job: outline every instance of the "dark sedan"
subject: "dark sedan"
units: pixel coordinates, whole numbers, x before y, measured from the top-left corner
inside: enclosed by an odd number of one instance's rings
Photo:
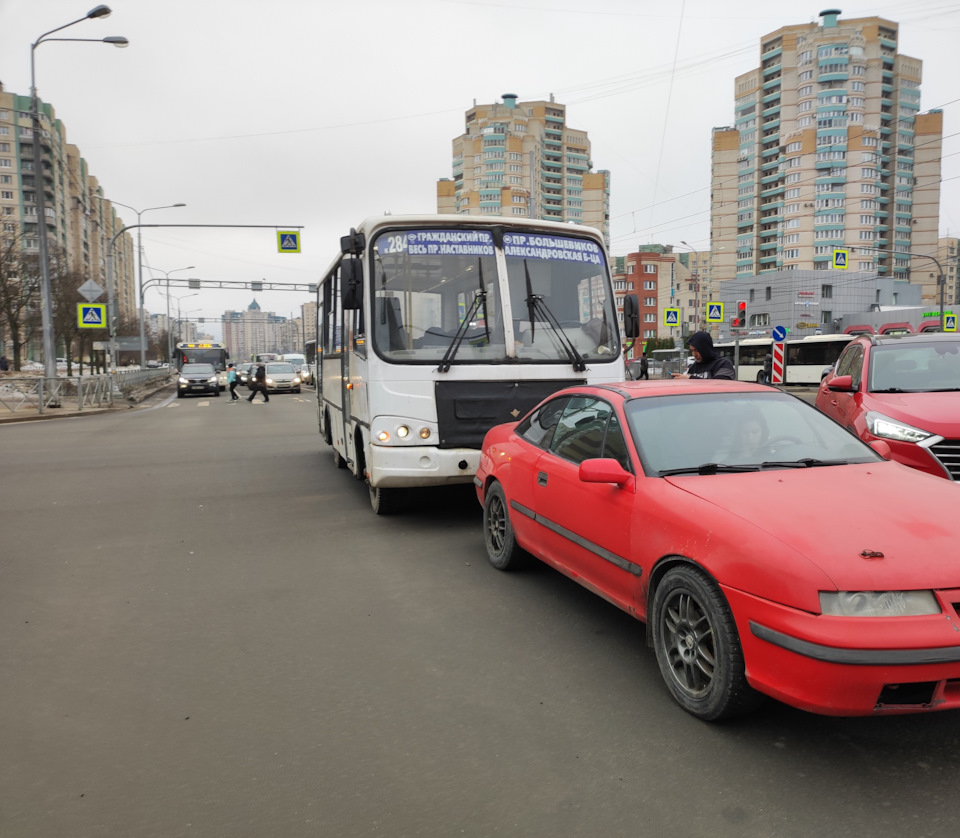
[[[219,378],[213,365],[206,363],[196,363],[192,364],[184,364],[179,372],[177,395],[179,399],[188,394],[210,394],[219,397],[220,393]]]

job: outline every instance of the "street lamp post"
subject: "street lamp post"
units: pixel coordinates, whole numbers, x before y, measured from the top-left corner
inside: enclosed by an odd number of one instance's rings
[[[108,43],[120,47],[126,47],[129,42],[125,37],[111,36],[101,39],[65,38],[49,38],[48,36],[88,19],[107,17],[112,11],[107,5],[98,5],[83,17],[44,33],[31,44],[31,86],[30,90],[35,191],[38,217],[38,242],[41,278],[41,307],[45,378],[56,378],[56,358],[49,269],[49,254],[47,237],[44,175],[40,141],[41,131],[39,104],[35,79],[35,50],[42,43],[50,41],[75,41]]]
[[[177,325],[177,331],[178,343],[181,336],[180,331],[182,327],[181,301],[186,298],[199,295],[199,291],[194,293],[185,295],[179,297],[175,297],[178,303],[177,308],[178,312]],[[194,311],[198,311],[201,309],[196,309]],[[187,314],[192,313],[188,311]]]
[[[165,275],[166,281],[166,312],[167,334],[167,343],[168,345],[167,360],[172,359],[173,354],[172,331],[170,327],[170,274],[181,271],[189,270],[193,270],[196,266],[188,266],[182,268],[164,271],[157,269],[148,268],[148,270],[154,270]],[[143,305],[143,287],[141,282],[141,309]]]
[[[123,207],[137,214],[137,223],[138,277],[138,283],[140,303],[139,318],[140,364],[142,370],[145,364],[145,351],[144,342],[145,336],[143,302],[143,267],[142,234],[141,215],[147,212],[160,209],[186,207],[186,203],[178,203],[139,210],[123,203],[98,196],[92,196],[100,200],[106,200],[114,205]]]

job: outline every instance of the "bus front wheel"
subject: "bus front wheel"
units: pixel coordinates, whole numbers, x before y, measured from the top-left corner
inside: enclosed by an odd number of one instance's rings
[[[400,489],[392,488],[376,488],[368,484],[371,506],[375,514],[380,515],[385,515],[392,514],[398,511],[402,508],[402,497]]]

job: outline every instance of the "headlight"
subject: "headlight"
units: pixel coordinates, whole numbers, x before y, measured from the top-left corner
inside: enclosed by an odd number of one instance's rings
[[[274,383],[272,378],[266,378],[265,383],[271,385]]]
[[[219,383],[219,377],[215,376],[209,379],[208,378],[208,383]]]
[[[187,384],[189,383],[188,380],[182,377],[181,377],[178,379],[180,384]]]
[[[866,425],[871,434],[881,438],[918,443],[932,436],[932,434],[874,411],[869,411],[865,416]]]
[[[294,384],[298,384],[300,383],[300,379],[298,377],[294,377],[293,381],[291,382]]]
[[[819,592],[822,615],[850,617],[888,617],[928,615],[941,613],[941,609],[932,591],[897,591],[875,592],[863,591],[841,592]]]

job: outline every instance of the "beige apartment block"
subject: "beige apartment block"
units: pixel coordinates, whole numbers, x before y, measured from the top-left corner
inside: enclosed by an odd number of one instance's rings
[[[29,97],[6,91],[0,83],[0,237],[18,237],[25,255],[39,254],[37,171],[41,169],[49,253],[64,252],[68,268],[79,276],[78,286],[90,278],[107,290],[107,247],[123,226],[109,202],[104,200],[96,178],[91,175],[78,147],[66,141],[66,130],[50,105],[41,102],[40,162],[35,160]],[[118,314],[133,319],[139,306],[135,282],[136,255],[131,235],[124,233],[115,241],[113,270]],[[41,340],[37,335],[36,346],[28,347],[28,355],[36,358]],[[106,292],[98,301],[107,302]]]
[[[453,139],[453,178],[439,180],[437,184],[437,209],[440,214],[474,214],[536,218],[588,225],[600,230],[609,245],[609,209],[610,175],[606,170],[592,171],[591,146],[586,132],[570,128],[566,122],[566,106],[551,100],[519,102],[516,95],[504,94],[502,103],[475,105],[465,115],[465,133]]]
[[[958,269],[958,260],[960,260],[960,240],[956,237],[943,237],[938,240],[937,255],[937,261],[942,269],[945,280],[944,291],[944,299],[946,306],[954,307],[960,305],[960,269]]]
[[[922,284],[924,298],[932,299],[936,289],[929,282],[930,262],[912,254],[934,255],[937,248],[942,112],[920,113],[921,61],[898,53],[898,24],[878,17],[841,20],[839,10],[821,12],[821,22],[784,27],[760,39],[760,66],[735,79],[735,125],[713,131],[711,237],[713,279],[719,282],[780,271],[833,269],[833,252],[841,248],[849,251],[848,269]]]

